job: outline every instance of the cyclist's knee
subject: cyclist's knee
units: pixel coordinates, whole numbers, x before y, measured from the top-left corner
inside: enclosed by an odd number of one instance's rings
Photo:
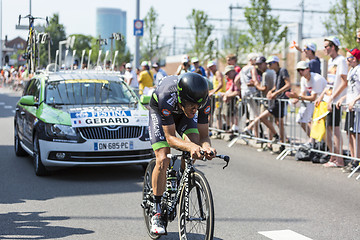
[[[156,165],[155,167],[159,168],[160,171],[165,169],[169,166],[170,160],[167,156],[168,153],[170,153],[170,150],[166,148],[162,148],[155,151],[156,159]]]

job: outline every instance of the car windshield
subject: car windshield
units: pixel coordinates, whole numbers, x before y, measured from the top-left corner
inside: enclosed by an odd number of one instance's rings
[[[129,89],[124,83],[120,81],[96,80],[91,80],[83,79],[75,80],[68,80],[54,81],[48,82],[46,89],[46,98],[45,103],[55,105],[83,105],[106,104],[127,104],[132,103],[137,101],[135,97]]]

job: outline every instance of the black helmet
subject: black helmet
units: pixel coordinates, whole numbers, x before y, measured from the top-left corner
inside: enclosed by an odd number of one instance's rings
[[[196,103],[200,105],[199,109],[200,108],[204,107],[208,99],[208,84],[206,79],[200,75],[196,73],[186,73],[184,74],[179,76],[178,83],[177,82],[178,93],[178,97],[179,103],[183,105],[184,106],[187,102]]]

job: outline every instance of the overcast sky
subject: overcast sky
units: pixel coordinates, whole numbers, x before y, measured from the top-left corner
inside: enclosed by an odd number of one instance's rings
[[[119,8],[127,12],[127,42],[132,50],[136,42],[133,36],[133,21],[136,15],[136,0],[63,0],[59,1],[55,0],[32,0],[32,15],[40,17],[51,16],[55,13],[59,13],[61,23],[65,25],[67,35],[77,33],[95,36],[96,26],[96,8],[103,7],[108,7]],[[140,18],[144,18],[150,7],[153,6],[159,15],[159,23],[163,25],[162,35],[170,43],[172,42],[173,30],[173,26],[182,27],[189,27],[186,18],[191,12],[192,8],[203,10],[208,14],[210,18],[222,18],[229,19],[229,5],[246,7],[249,6],[249,0],[233,1],[235,0],[223,0],[219,1],[211,0],[184,0],[180,1],[166,0],[140,0]],[[29,13],[29,0],[0,0],[2,3],[2,38],[7,34],[9,39],[20,36],[26,39],[27,32],[23,30],[15,30],[15,26],[18,21],[18,14],[25,15]],[[312,14],[305,14],[304,34],[316,37],[320,37],[326,33],[321,23],[325,20],[326,14]],[[322,10],[327,11],[334,0],[319,0],[315,1],[311,0],[305,0],[305,10]],[[271,8],[280,8],[301,9],[299,7],[301,0],[270,0]],[[300,18],[300,14],[293,12],[289,13],[285,12],[272,11],[274,15],[280,15],[280,21],[287,22],[299,22]],[[243,10],[233,10],[233,19],[244,19]],[[227,28],[230,24],[227,22],[211,22],[218,28]],[[181,31],[177,34],[181,35]]]

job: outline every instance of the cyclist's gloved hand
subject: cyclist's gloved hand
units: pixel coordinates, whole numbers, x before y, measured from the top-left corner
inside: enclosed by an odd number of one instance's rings
[[[215,148],[209,147],[205,147],[207,148],[203,148],[203,150],[205,154],[206,159],[211,160],[215,157],[217,153]]]

